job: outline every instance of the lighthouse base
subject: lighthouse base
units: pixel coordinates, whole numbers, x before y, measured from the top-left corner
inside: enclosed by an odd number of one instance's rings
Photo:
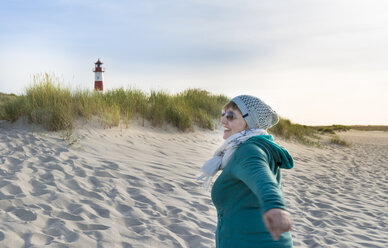
[[[95,81],[95,85],[94,90],[97,91],[103,91],[103,82],[101,81]]]

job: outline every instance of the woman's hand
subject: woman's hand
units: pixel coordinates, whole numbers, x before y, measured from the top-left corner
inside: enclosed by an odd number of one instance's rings
[[[263,214],[263,220],[265,224],[267,229],[270,233],[273,239],[273,240],[277,241],[282,233],[290,230],[292,226],[292,221],[290,215],[287,211],[278,208],[274,208],[269,210]]]

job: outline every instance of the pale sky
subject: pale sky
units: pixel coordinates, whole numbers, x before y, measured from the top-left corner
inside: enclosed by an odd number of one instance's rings
[[[1,0],[0,5],[0,92],[22,94],[32,82],[32,76],[37,73],[53,73],[62,79],[66,86],[74,88],[93,89],[94,85],[93,67],[98,58],[105,64],[104,85],[105,89],[134,87],[146,90],[164,90],[173,93],[190,88],[199,88],[231,97],[241,94],[255,95],[266,102],[283,117],[297,123],[309,125],[354,124],[388,125],[388,0],[251,0],[140,0],[136,1],[112,0]]]

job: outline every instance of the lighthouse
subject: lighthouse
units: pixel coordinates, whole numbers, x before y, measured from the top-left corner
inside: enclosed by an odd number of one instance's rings
[[[101,65],[104,64],[98,59],[97,63],[96,61],[95,64],[94,72],[95,74],[95,83],[94,87],[95,91],[103,91],[103,76],[104,70]]]

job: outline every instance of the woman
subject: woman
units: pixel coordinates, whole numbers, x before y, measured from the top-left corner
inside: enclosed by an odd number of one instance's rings
[[[291,220],[285,206],[281,185],[281,177],[280,168],[289,169],[293,167],[293,159],[285,149],[273,142],[273,137],[265,131],[278,122],[278,115],[266,104],[256,97],[245,95],[234,97],[223,109],[221,122],[224,128],[224,136],[225,141],[216,151],[214,157],[207,161],[201,169],[203,174],[200,178],[205,178],[205,186],[208,187],[213,177],[219,170],[223,170],[214,183],[211,192],[212,200],[217,210],[218,220],[216,235],[216,248],[249,248],[266,247],[287,248],[292,247],[292,239],[289,231],[291,227]]]

